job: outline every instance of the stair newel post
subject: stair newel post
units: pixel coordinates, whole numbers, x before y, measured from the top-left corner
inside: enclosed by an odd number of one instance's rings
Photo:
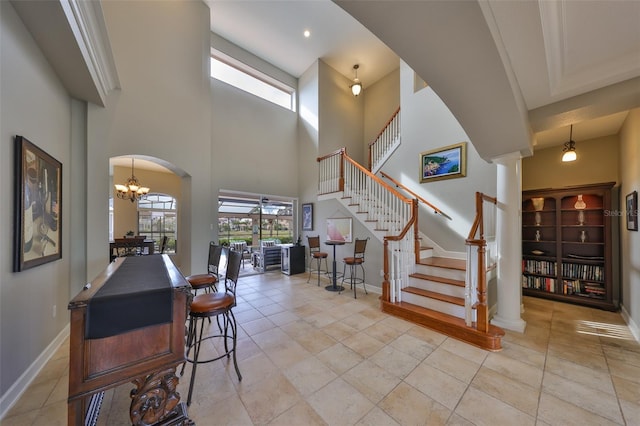
[[[385,237],[383,240],[383,272],[382,295],[382,300],[386,302],[390,302],[390,294],[389,271],[389,266],[388,241]]]
[[[341,148],[340,151],[340,166],[339,183],[339,187],[338,191],[340,192],[344,191],[344,185],[345,181],[344,174],[344,167],[346,151],[346,148]]]
[[[415,219],[414,224],[414,254],[416,263],[420,262],[420,245],[418,215],[418,199],[412,199],[412,217]]]
[[[486,242],[482,238],[478,247],[478,268],[477,272],[478,276],[478,302],[476,311],[477,313],[477,329],[482,332],[488,332],[489,328],[487,299],[486,270],[485,260]]]

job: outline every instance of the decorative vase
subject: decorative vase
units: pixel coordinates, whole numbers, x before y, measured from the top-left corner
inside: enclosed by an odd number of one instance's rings
[[[534,209],[534,210],[539,211],[543,210],[544,206],[544,198],[542,197],[536,197],[538,198],[533,198],[531,199]]]
[[[587,240],[587,236],[586,231],[582,230],[584,231],[581,231],[580,236],[580,241],[583,243]]]
[[[577,200],[573,207],[578,210],[579,210],[578,217],[578,224],[580,225],[584,225],[585,221],[584,209],[586,208],[586,204],[583,199],[583,195],[581,194],[577,196]]]
[[[535,214],[535,224],[536,226],[540,226],[541,224],[541,216],[540,212],[536,211]]]

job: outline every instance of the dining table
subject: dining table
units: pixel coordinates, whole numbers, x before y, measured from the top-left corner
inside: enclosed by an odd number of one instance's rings
[[[336,267],[337,269],[336,252],[336,246],[343,245],[346,243],[344,240],[326,240],[325,244],[333,247],[332,275],[332,284],[325,287],[325,290],[330,291],[337,292],[341,292],[345,288],[342,286],[337,286],[337,274]]]

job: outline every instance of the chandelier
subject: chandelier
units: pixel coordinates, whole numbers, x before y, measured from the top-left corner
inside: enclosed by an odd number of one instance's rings
[[[121,199],[129,200],[133,203],[135,201],[140,199],[147,194],[150,190],[150,188],[141,186],[138,180],[134,175],[134,159],[132,157],[132,170],[131,177],[127,181],[125,185],[115,184],[116,193],[117,197]]]

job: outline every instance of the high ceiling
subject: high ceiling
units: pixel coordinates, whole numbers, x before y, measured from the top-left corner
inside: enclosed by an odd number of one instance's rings
[[[607,96],[606,90],[612,85],[640,77],[640,1],[503,1],[490,1],[480,3],[494,38],[503,45],[502,60],[510,65],[518,88],[530,113],[532,127],[536,135],[536,149],[560,144],[568,140],[569,124],[574,124],[573,139],[579,141],[618,133],[630,104],[640,104],[639,98],[621,104],[616,96]],[[319,58],[348,78],[353,78],[353,64],[359,64],[358,76],[366,88],[398,66],[398,57],[373,34],[336,4],[329,0],[272,1],[268,0],[249,1],[205,0],[211,10],[211,27],[212,31],[297,78]],[[598,102],[609,102],[600,107],[596,118],[593,113],[569,117],[554,113],[555,118],[550,118],[549,107],[598,90]],[[353,2],[366,12],[370,5],[365,2]],[[308,39],[302,35],[306,28],[312,33]],[[384,25],[401,26],[403,22],[389,22]],[[439,40],[443,49],[447,49],[447,40]],[[403,8],[403,2],[397,1],[395,9]],[[429,83],[429,75],[420,76]]]

